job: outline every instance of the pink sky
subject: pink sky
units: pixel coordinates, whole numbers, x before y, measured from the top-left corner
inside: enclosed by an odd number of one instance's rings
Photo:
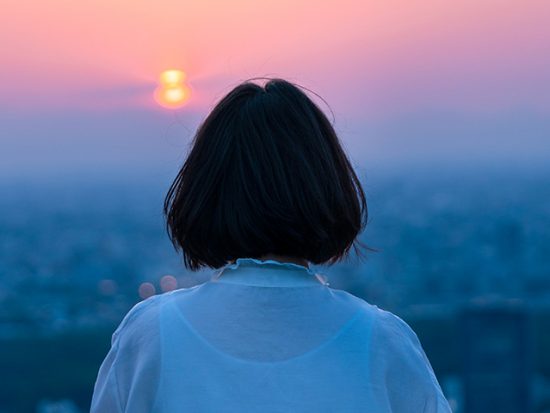
[[[39,111],[70,107],[99,109],[117,107],[155,106],[152,95],[158,73],[167,68],[179,68],[187,72],[194,95],[189,107],[204,110],[239,81],[252,76],[281,76],[297,82],[321,94],[336,112],[351,116],[380,115],[443,108],[462,112],[491,113],[519,108],[544,113],[550,112],[550,54],[548,50],[550,35],[550,1],[465,0],[461,1],[365,0],[281,0],[277,1],[237,0],[154,1],[100,0],[85,2],[70,0],[46,0],[24,1],[4,0],[0,17],[0,104],[5,107]]]
[[[500,164],[508,170],[515,165],[549,165],[550,149],[550,0],[502,0],[279,0],[92,0],[3,0],[0,26],[0,177],[26,173],[30,176],[56,170],[64,176],[66,171],[151,170],[157,166],[171,175],[182,160],[196,125],[222,96],[244,79],[261,76],[286,78],[319,93],[330,105],[340,139],[356,165],[398,167],[454,163],[461,166]],[[173,68],[186,71],[193,96],[187,106],[175,111],[162,108],[152,98],[160,72]],[[331,118],[328,107],[310,94]]]

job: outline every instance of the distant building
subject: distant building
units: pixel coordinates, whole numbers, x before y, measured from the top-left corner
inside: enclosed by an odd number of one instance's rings
[[[480,298],[462,310],[460,317],[460,333],[462,356],[465,413],[484,413],[488,412],[511,413],[533,413],[530,389],[532,372],[531,330],[529,312],[518,300],[493,300]]]

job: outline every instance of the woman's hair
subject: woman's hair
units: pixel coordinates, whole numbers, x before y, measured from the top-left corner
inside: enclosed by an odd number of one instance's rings
[[[334,263],[347,256],[352,245],[363,245],[356,238],[366,225],[368,216],[366,200],[361,184],[341,146],[335,130],[323,112],[298,86],[283,79],[272,78],[262,87],[247,80],[237,86],[221,99],[199,126],[191,144],[192,148],[184,164],[169,189],[164,201],[164,213],[169,237],[176,250],[182,249],[186,267],[194,271],[204,267],[218,268],[239,257],[256,258],[269,253],[305,259],[314,264]]]

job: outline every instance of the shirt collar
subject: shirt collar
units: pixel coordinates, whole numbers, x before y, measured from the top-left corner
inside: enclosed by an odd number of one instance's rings
[[[255,286],[261,286],[274,287],[281,286],[285,287],[298,286],[318,286],[322,285],[329,286],[328,279],[325,275],[314,272],[312,269],[298,264],[286,262],[281,262],[273,260],[261,260],[253,258],[237,258],[235,262],[227,264],[218,271],[211,279],[212,282],[237,284]]]

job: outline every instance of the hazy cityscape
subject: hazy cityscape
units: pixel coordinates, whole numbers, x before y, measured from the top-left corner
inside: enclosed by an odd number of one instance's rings
[[[446,171],[373,174],[362,177],[369,207],[369,222],[361,240],[380,252],[369,253],[362,263],[354,258],[332,267],[313,267],[329,276],[331,287],[345,289],[382,308],[394,312],[414,326],[455,413],[484,411],[468,402],[468,395],[486,385],[500,392],[526,382],[524,392],[495,411],[512,413],[515,403],[524,403],[525,412],[550,412],[550,356],[545,354],[550,342],[550,188],[547,171],[487,170],[471,171]],[[0,395],[0,413],[42,413],[87,411],[97,370],[110,345],[110,334],[131,306],[150,295],[194,285],[206,280],[213,271],[187,272],[169,242],[163,226],[161,204],[168,182],[135,179],[126,181],[98,180],[86,182],[2,183],[0,202],[0,343],[0,371],[4,385]],[[507,339],[511,342],[509,349],[501,349],[502,357],[515,357],[506,372],[518,381],[508,383],[503,376],[479,382],[481,363],[468,364],[488,345],[494,354]],[[487,325],[497,328],[502,337],[494,340],[478,335],[478,343],[462,343],[461,331],[487,331],[479,314],[468,319],[465,310],[489,308]]]
[[[155,295],[200,284],[212,278],[217,269],[189,272],[169,240],[162,211],[165,194],[193,148],[206,148],[193,165],[205,165],[206,152],[219,167],[240,160],[242,169],[288,148],[288,159],[300,159],[299,148],[320,149],[311,165],[331,165],[331,160],[315,159],[340,150],[325,144],[327,121],[331,124],[342,148],[363,184],[368,205],[368,223],[359,241],[374,249],[361,259],[352,247],[348,259],[331,266],[310,266],[327,277],[331,287],[347,291],[402,318],[415,332],[454,413],[550,413],[550,53],[550,2],[525,0],[501,2],[416,0],[282,1],[84,1],[32,0],[3,2],[0,23],[0,349],[0,413],[89,413],[98,371],[110,349],[113,332],[133,306]],[[402,396],[403,377],[386,379],[386,387]],[[312,389],[322,394],[335,380],[332,374]],[[290,82],[326,115],[326,121],[295,91]],[[224,389],[231,373],[211,376]],[[244,400],[227,397],[222,404]],[[385,389],[376,382],[374,394]]]

